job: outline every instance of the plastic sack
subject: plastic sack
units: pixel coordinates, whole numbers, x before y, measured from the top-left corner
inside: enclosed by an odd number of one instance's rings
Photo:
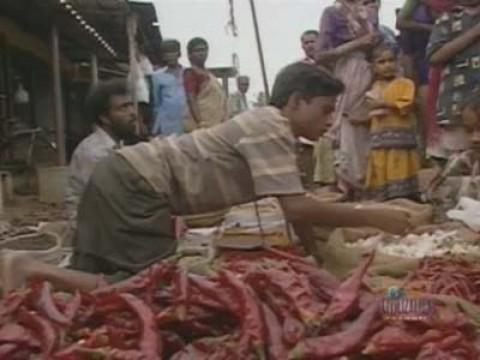
[[[459,202],[455,209],[451,210],[447,212],[447,217],[453,220],[461,221],[470,228],[476,232],[480,232],[480,201],[475,200],[467,197],[462,197]]]

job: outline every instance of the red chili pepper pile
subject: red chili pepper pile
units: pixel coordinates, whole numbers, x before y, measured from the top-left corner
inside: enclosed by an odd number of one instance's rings
[[[472,360],[480,358],[474,344],[477,338],[475,330],[461,314],[440,307],[435,318],[408,322],[401,321],[389,322],[383,318],[381,310],[382,297],[374,296],[361,284],[373,255],[365,259],[342,284],[313,263],[295,254],[270,249],[256,252],[231,252],[224,255],[218,271],[212,277],[189,274],[172,261],[160,263],[121,283],[103,287],[89,294],[53,292],[48,283],[34,283],[27,289],[9,294],[0,305],[0,359],[35,359],[70,360],[97,359],[137,360],[170,359],[174,360],[299,359],[333,359],[363,353],[374,359],[457,359]]]
[[[476,263],[467,261],[463,259],[447,258],[426,258],[421,263],[419,267],[410,277],[407,284],[407,289],[426,293],[435,294],[456,296],[464,299],[476,304],[480,305],[480,265]]]

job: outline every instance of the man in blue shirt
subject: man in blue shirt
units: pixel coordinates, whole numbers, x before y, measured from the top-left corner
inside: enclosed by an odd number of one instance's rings
[[[166,67],[157,71],[152,75],[153,103],[154,108],[153,112],[154,118],[154,122],[152,132],[153,136],[165,136],[183,133],[186,107],[186,100],[183,82],[183,74],[184,68],[179,62],[180,54],[180,43],[176,40],[166,40],[162,43],[161,50]]]

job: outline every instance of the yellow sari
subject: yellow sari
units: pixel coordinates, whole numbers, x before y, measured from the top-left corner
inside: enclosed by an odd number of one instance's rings
[[[371,142],[368,163],[366,183],[367,192],[373,197],[382,200],[393,198],[415,196],[418,192],[418,185],[419,157],[417,151],[415,128],[415,119],[412,109],[415,96],[415,86],[413,82],[404,78],[397,78],[389,83],[375,82],[372,89],[367,95],[371,98],[386,102],[391,107],[374,110],[370,113],[371,124],[370,128]]]

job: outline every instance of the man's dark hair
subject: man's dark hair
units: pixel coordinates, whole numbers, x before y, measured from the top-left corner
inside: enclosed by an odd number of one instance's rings
[[[187,50],[188,54],[191,54],[194,49],[195,48],[200,45],[204,45],[208,47],[208,42],[204,39],[199,37],[195,37],[188,42],[187,46]]]
[[[301,38],[302,40],[304,36],[311,35],[319,36],[319,31],[315,30],[307,30],[303,32],[301,36]]]
[[[338,95],[344,91],[344,84],[327,71],[313,65],[301,62],[297,62],[286,67],[277,75],[273,88],[270,103],[271,105],[281,109],[286,106],[290,98],[294,93],[298,93],[302,99],[308,100],[320,96],[334,96]]]
[[[238,75],[236,78],[237,81],[242,79],[246,79],[246,80],[250,81],[250,77],[246,75]]]
[[[86,99],[86,112],[88,117],[94,122],[99,123],[101,115],[106,113],[109,110],[111,97],[115,95],[127,95],[131,93],[128,87],[128,82],[124,79],[113,79],[111,80],[99,82],[96,86],[91,89]]]
[[[175,39],[166,39],[162,41],[161,45],[161,49],[162,53],[175,52],[180,52],[181,48],[181,45],[179,41]]]

